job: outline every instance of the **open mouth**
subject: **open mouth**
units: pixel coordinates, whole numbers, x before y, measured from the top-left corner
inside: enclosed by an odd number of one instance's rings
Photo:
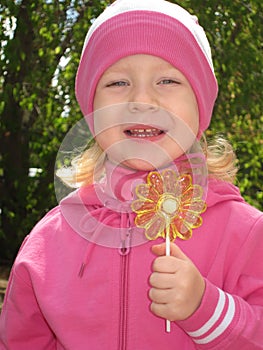
[[[165,132],[162,130],[156,128],[148,127],[144,128],[140,127],[138,128],[131,128],[124,131],[127,136],[135,138],[155,138],[160,136],[164,134]]]

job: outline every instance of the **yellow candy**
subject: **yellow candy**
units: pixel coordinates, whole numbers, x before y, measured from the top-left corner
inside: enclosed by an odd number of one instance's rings
[[[173,170],[168,169],[160,173],[154,171],[149,173],[145,184],[138,185],[136,189],[136,194],[137,198],[132,202],[131,207],[136,214],[135,223],[138,227],[145,229],[145,235],[150,241],[161,237],[166,238],[166,231],[169,231],[170,240],[173,241],[178,237],[184,240],[191,238],[193,228],[201,227],[202,221],[200,214],[206,210],[206,202],[202,199],[203,191],[201,186],[192,184],[192,178],[190,174],[177,175]]]

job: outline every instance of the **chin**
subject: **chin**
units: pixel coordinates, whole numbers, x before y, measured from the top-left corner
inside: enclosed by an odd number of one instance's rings
[[[152,171],[158,169],[160,169],[168,165],[169,164],[171,164],[171,161],[157,162],[159,163],[153,164],[144,160],[135,159],[131,159],[121,163],[122,166],[138,171]]]
[[[138,171],[150,171],[155,169],[155,167],[151,164],[148,162],[144,160],[132,159],[128,160],[127,160],[121,163],[121,165],[127,168],[129,168]]]

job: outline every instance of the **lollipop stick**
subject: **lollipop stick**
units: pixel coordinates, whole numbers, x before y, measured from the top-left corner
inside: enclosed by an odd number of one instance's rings
[[[166,227],[166,256],[170,256],[170,239],[169,228],[170,226],[169,223]],[[171,329],[171,325],[169,320],[166,320],[166,332],[169,333],[170,333]]]

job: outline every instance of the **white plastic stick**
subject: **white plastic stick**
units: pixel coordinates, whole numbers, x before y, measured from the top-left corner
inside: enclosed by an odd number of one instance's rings
[[[168,224],[166,228],[166,256],[170,256],[170,240],[169,227],[170,225]],[[169,333],[170,333],[171,329],[171,325],[169,320],[166,320],[166,332]]]

